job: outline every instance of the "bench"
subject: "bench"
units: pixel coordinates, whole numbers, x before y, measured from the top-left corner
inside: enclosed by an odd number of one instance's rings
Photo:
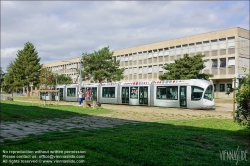
[[[100,103],[96,103],[98,102],[94,100],[83,100],[83,106],[84,108],[89,107],[91,107],[91,104],[93,108],[101,107],[101,104]]]

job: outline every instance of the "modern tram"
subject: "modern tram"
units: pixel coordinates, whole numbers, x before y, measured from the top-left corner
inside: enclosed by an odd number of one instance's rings
[[[105,104],[112,104],[135,105],[155,106],[162,107],[178,107],[196,109],[206,109],[214,107],[214,90],[213,83],[206,80],[196,79],[192,79],[188,80],[172,80],[150,81],[126,82],[97,83],[81,84],[57,85],[57,90],[60,90],[60,100],[69,101],[77,101],[77,95],[80,87],[84,93],[90,88],[92,95],[92,100],[97,100],[97,102]]]

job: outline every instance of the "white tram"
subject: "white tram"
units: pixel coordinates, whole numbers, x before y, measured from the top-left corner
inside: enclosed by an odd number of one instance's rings
[[[90,88],[92,95],[92,100],[96,100],[100,103],[115,104],[140,105],[150,106],[167,107],[179,107],[197,109],[203,109],[212,108],[214,105],[214,88],[212,83],[208,81],[199,79],[193,79],[189,80],[173,80],[151,81],[127,82],[98,83],[82,84],[81,87],[84,93]],[[63,94],[63,98],[67,101],[77,101],[77,94],[79,90],[79,85],[75,84],[71,84],[69,85],[61,86],[57,86],[57,89],[64,88],[64,92],[59,95]]]

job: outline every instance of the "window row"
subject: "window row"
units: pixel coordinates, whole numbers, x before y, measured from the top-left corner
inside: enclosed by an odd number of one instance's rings
[[[134,60],[138,58],[139,59],[144,59],[150,57],[155,57],[159,56],[168,55],[182,54],[199,52],[213,50],[223,49],[235,47],[235,38],[233,37],[229,37],[231,38],[225,38],[217,40],[206,41],[202,42],[192,43],[183,45],[175,46],[167,48],[162,49],[158,49],[146,51],[130,54],[121,55],[116,57],[117,60],[124,61]]]
[[[125,68],[124,74],[126,75],[130,74],[134,74],[132,73],[136,74],[139,73],[137,74],[148,73],[156,73],[164,71],[163,66],[164,65],[161,65],[157,66],[159,65],[156,65],[152,66],[147,66],[137,67]]]
[[[66,69],[78,69],[79,67],[79,63],[71,63],[73,64],[59,65],[61,66],[47,67],[51,69],[51,71],[56,71]]]
[[[229,83],[225,84],[219,84],[219,91],[217,92],[225,92],[233,90],[232,89],[232,83]],[[216,92],[217,91],[217,87],[215,83],[214,85],[214,91]]]
[[[226,58],[222,58],[216,59],[206,60],[204,64],[205,65],[205,69],[214,68],[218,68],[218,67],[222,68],[229,67],[235,67],[235,59],[236,58],[232,57],[227,59]]]
[[[156,99],[173,100],[178,100],[179,98],[178,94],[179,94],[178,90],[178,86],[157,86],[156,89]],[[196,101],[201,99],[203,94],[204,89],[196,86],[191,86],[191,100],[196,100]],[[115,87],[103,87],[102,92],[102,97],[105,98],[114,98],[116,97],[115,92]],[[139,95],[139,90],[137,86],[135,87],[130,87],[130,98],[133,99],[138,99]],[[205,96],[203,96],[210,100],[212,100],[213,99],[212,84],[210,87],[206,89]],[[180,97],[182,98],[186,98],[186,92],[182,91],[181,90]],[[147,90],[142,94],[140,94],[140,96],[143,96],[145,98],[147,98]]]

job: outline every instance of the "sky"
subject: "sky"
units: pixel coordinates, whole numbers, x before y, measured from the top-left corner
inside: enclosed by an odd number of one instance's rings
[[[82,53],[91,53],[109,45],[111,51],[178,38],[214,31],[236,27],[240,27],[249,30],[249,1],[142,1],[43,1],[1,1],[1,66],[4,71],[10,62],[15,60],[18,51],[23,49],[25,43],[30,42],[34,45],[39,56],[41,64],[65,60],[82,56]]]

